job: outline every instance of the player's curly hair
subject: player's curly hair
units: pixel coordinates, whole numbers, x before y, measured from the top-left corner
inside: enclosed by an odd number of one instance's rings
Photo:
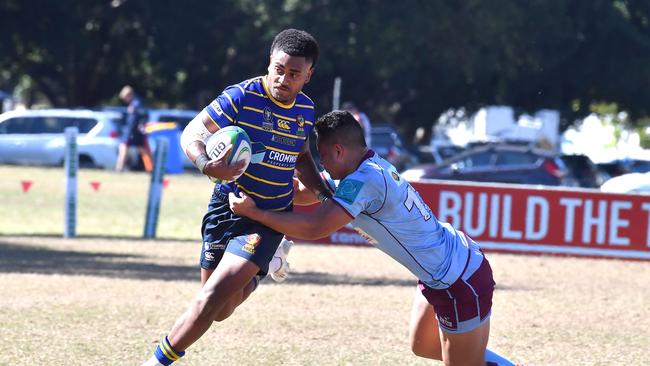
[[[367,147],[364,136],[364,132],[361,126],[351,113],[347,111],[336,110],[325,114],[318,118],[315,124],[315,130],[319,142],[336,143],[349,147],[359,147],[363,148]]]
[[[274,51],[278,50],[282,51],[291,56],[300,56],[304,57],[312,63],[311,67],[314,67],[319,56],[319,47],[314,37],[306,31],[294,29],[285,29],[276,35],[270,49],[270,54],[272,55]]]

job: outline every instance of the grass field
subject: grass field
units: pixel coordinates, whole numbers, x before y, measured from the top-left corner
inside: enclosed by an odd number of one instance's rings
[[[81,236],[113,236],[137,238],[142,237],[150,182],[150,176],[144,173],[117,173],[99,170],[80,170],[78,176],[78,189],[77,234]],[[64,226],[64,176],[62,168],[0,166],[0,203],[2,207],[2,216],[0,220],[0,234],[33,234],[62,235]],[[200,220],[205,211],[213,186],[206,177],[192,174],[167,175],[169,185],[163,190],[157,234],[158,238],[189,239],[200,239]],[[22,192],[21,183],[24,179],[34,182],[27,193]],[[99,182],[100,186],[97,192],[92,187],[90,182]]]
[[[147,175],[84,171],[80,175],[79,232],[83,237],[62,240],[63,178],[58,169],[0,167],[0,280],[3,295],[0,299],[0,339],[3,349],[0,365],[137,365],[149,357],[156,344],[198,291],[198,223],[210,193],[210,185],[199,176],[173,176],[164,194],[158,240],[141,240],[148,183]],[[214,325],[177,365],[414,365],[437,364],[412,356],[408,348],[407,323],[415,282],[411,275],[387,256],[372,248],[296,245],[290,257],[295,273],[284,284],[264,283],[229,320]],[[646,262],[489,254],[497,283],[494,301],[490,347],[515,360],[541,365],[650,365],[650,265]],[[29,193],[22,193],[19,183],[24,175],[35,182]],[[87,182],[102,179],[102,189],[94,193]]]

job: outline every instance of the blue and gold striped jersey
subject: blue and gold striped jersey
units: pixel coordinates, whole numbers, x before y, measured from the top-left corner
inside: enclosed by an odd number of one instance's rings
[[[292,208],[293,198],[293,187],[292,180],[298,155],[314,126],[315,117],[314,102],[301,91],[292,104],[284,104],[274,99],[268,90],[263,77],[260,76],[228,87],[213,101],[205,109],[211,120],[221,128],[231,125],[236,125],[246,131],[253,145],[261,143],[266,149],[263,160],[255,164],[251,162],[243,175],[234,182],[219,185],[217,189],[224,193],[243,191],[254,199],[258,207],[268,210],[284,211]]]

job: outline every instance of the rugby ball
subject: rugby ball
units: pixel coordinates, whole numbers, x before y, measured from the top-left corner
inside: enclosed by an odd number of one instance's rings
[[[206,142],[206,152],[210,159],[217,159],[229,146],[233,146],[231,150],[225,158],[228,164],[231,165],[241,161],[245,161],[245,166],[241,173],[247,168],[251,160],[252,154],[251,143],[247,134],[242,128],[235,126],[228,126],[218,130],[217,132],[210,136]],[[241,174],[228,181],[222,180],[214,177],[210,177],[213,182],[220,183],[228,183],[239,178]]]

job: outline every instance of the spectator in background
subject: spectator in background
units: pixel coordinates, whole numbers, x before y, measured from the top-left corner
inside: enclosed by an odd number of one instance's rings
[[[359,123],[363,129],[364,133],[364,137],[367,145],[370,149],[372,147],[371,140],[372,140],[371,133],[371,124],[369,119],[367,115],[359,110],[354,103],[350,102],[345,102],[342,107],[343,110],[350,112],[353,116]]]
[[[143,132],[144,128],[142,118],[144,105],[141,98],[135,94],[134,90],[131,86],[127,85],[120,90],[119,99],[127,105],[126,119],[121,138],[115,170],[123,172],[127,156],[129,146],[135,146],[138,150],[140,156],[143,162],[144,168],[147,172],[152,172],[152,157]]]

